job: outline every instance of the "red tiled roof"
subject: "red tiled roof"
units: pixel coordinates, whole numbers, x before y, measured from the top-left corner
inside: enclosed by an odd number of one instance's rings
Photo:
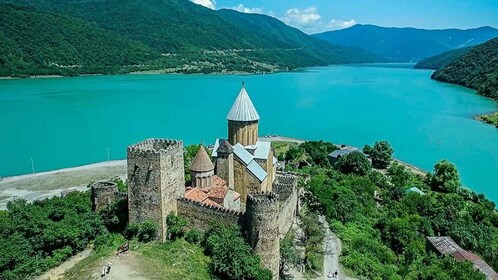
[[[219,204],[209,198],[207,198],[202,202],[206,205],[209,205],[221,207],[223,206]]]
[[[207,196],[210,198],[216,198],[223,199],[225,198],[228,191],[229,190],[225,187],[219,186],[212,186],[207,194]]]
[[[201,202],[208,198],[207,194],[198,188],[192,188],[194,189],[187,190],[185,194],[185,198],[196,201]]]
[[[220,177],[216,175],[214,175],[212,179],[213,179],[213,186],[219,186],[226,187],[227,183],[227,182]]]

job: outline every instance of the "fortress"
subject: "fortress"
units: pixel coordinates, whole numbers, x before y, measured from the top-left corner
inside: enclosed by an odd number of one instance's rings
[[[280,241],[286,234],[294,221],[298,206],[297,177],[276,172],[276,161],[270,142],[259,141],[258,134],[259,116],[243,85],[239,94],[228,115],[228,139],[216,139],[212,154],[212,161],[202,145],[190,167],[192,181],[191,186],[186,186],[184,164],[184,151],[183,142],[179,140],[148,139],[127,148],[128,187],[128,200],[129,222],[134,223],[150,220],[154,221],[159,225],[158,240],[166,241],[167,230],[166,219],[168,214],[173,213],[186,217],[194,228],[205,229],[214,222],[230,225],[238,224],[250,245],[261,258],[262,265],[272,271],[274,280],[279,278],[280,252]],[[96,183],[92,187],[94,210],[103,209],[121,197],[113,184]],[[242,203],[246,211],[240,211]]]

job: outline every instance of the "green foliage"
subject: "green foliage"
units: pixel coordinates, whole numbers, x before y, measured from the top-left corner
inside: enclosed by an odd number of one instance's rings
[[[426,179],[432,189],[436,191],[447,192],[452,193],[457,192],[461,184],[460,181],[460,176],[458,171],[455,165],[450,162],[446,160],[438,161],[434,166],[434,174],[428,173]]]
[[[372,166],[375,168],[382,169],[386,169],[389,165],[392,159],[392,155],[394,152],[393,148],[390,145],[387,141],[379,141],[375,143],[373,147],[366,145],[364,149],[365,153],[370,155],[372,160]]]
[[[121,178],[117,177],[112,180],[112,181],[117,184],[118,191],[124,193],[128,193],[128,182],[126,181],[124,182]]]
[[[494,112],[496,113],[488,114],[487,114],[479,116],[479,120],[480,119],[485,122],[496,126],[498,129],[498,112]]]
[[[158,226],[155,222],[150,220],[147,220],[141,223],[135,223],[129,224],[124,233],[125,237],[128,239],[136,238],[141,242],[149,242],[155,239],[157,235],[158,227]]]
[[[190,183],[191,179],[190,168],[193,160],[198,151],[200,147],[200,144],[192,144],[194,145],[189,145],[185,147],[184,152],[184,165],[185,181]]]
[[[273,17],[240,13],[229,10],[210,10],[187,1],[174,0],[166,1],[144,0],[65,1],[53,0],[2,0],[0,6],[0,75],[5,76],[11,75],[20,76],[49,74],[72,75],[91,73],[109,74],[136,71],[166,69],[171,72],[192,73],[207,73],[229,71],[264,72],[335,63],[375,62],[376,58],[362,50],[328,44],[287,26]],[[21,7],[14,7],[5,3]]]
[[[0,279],[27,279],[40,274],[44,271],[59,264],[74,254],[82,250],[87,246],[88,242],[106,231],[100,216],[92,211],[89,192],[73,192],[63,198],[57,197],[28,203],[22,199],[8,202],[7,209],[0,217],[0,266]]]
[[[304,244],[305,242],[305,260],[306,270],[311,271],[316,274],[320,274],[323,269],[323,241],[325,235],[323,225],[319,221],[318,216],[315,212],[306,211],[306,212],[299,216],[302,223],[301,226],[304,232],[305,236]]]
[[[309,157],[310,158],[310,162],[316,165],[321,166],[329,166],[328,154],[338,149],[335,145],[329,142],[319,141],[309,141],[300,145],[304,150]]]
[[[450,236],[463,248],[480,255],[485,261],[496,269],[498,265],[498,217],[495,210],[495,205],[483,196],[461,188],[456,192],[447,193],[445,188],[430,192],[432,181],[440,185],[454,186],[460,180],[453,165],[448,162],[442,162],[438,166],[436,174],[431,176],[432,180],[422,181],[419,176],[411,173],[404,167],[394,164],[387,170],[386,175],[373,171],[367,176],[345,175],[326,168],[311,167],[306,170],[312,176],[305,188],[305,202],[312,209],[325,214],[333,230],[341,238],[343,246],[341,261],[344,266],[352,271],[361,279],[483,279],[483,275],[478,272],[468,262],[456,262],[453,257],[436,256],[427,251],[428,245],[426,236],[445,235]],[[405,187],[415,185],[426,191],[425,195],[404,192]],[[375,200],[373,193],[377,189],[382,200]]]
[[[286,235],[280,242],[280,276],[284,275],[285,269],[289,267],[293,267],[298,265],[300,260],[298,251],[294,243],[295,233],[293,229],[291,228]]]
[[[498,38],[494,38],[480,45],[471,48],[464,54],[441,69],[436,71],[432,74],[432,78],[436,80],[451,83],[462,85],[477,90],[478,94],[498,100],[498,67],[495,66],[498,64]]]
[[[430,69],[437,70],[442,68],[464,55],[471,47],[463,47],[465,48],[460,48],[448,51],[419,61],[414,67],[420,69]]]
[[[228,227],[221,225],[217,225],[210,228],[206,234],[205,248],[208,255],[211,256],[212,261],[213,271],[225,279],[243,279],[270,280],[272,277],[271,271],[264,269],[260,266],[260,259],[242,237],[240,231],[237,227]]]
[[[167,234],[168,240],[174,240],[181,237],[185,235],[187,223],[187,221],[184,217],[177,215],[173,213],[171,213],[167,216],[166,220],[167,230]]]
[[[202,231],[195,229],[189,229],[185,235],[185,240],[190,243],[199,244],[204,240],[204,234]]]
[[[107,208],[103,209],[99,213],[105,225],[110,232],[121,233],[125,230],[128,223],[128,201],[129,200],[125,199],[115,201],[109,206]]]
[[[336,162],[335,167],[338,170],[342,173],[347,174],[352,174],[356,175],[363,176],[367,175],[370,171],[372,167],[370,162],[363,153],[355,151],[354,152],[347,154],[343,156]]]

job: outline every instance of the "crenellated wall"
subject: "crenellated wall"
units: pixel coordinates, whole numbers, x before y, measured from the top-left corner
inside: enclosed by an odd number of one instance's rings
[[[200,202],[195,201],[184,198],[178,198],[177,204],[178,210],[178,214],[188,219],[192,226],[196,228],[202,230],[207,230],[212,223],[220,223],[226,225],[231,225],[242,224],[244,217],[244,212],[236,211],[221,207],[209,205],[206,205]]]
[[[244,227],[246,232],[246,237],[249,244],[260,257],[262,266],[267,268],[273,273],[273,279],[279,279],[280,253],[280,244],[278,220],[279,212],[279,200],[276,194],[269,192],[260,192],[258,193],[250,193],[247,198],[245,221]]]
[[[172,212],[177,213],[177,198],[184,196],[185,190],[185,185],[183,159],[183,141],[160,139],[148,139],[127,148],[128,159],[128,177],[129,219],[130,223],[142,222],[146,220],[152,220],[159,226],[158,237],[160,240],[164,241],[166,237],[166,216]]]
[[[280,239],[284,238],[287,233],[295,220],[296,215],[298,211],[298,198],[297,181],[297,177],[291,175],[287,175],[277,174],[275,182],[273,185],[273,192],[278,196],[279,202],[279,210],[278,223],[279,229]]]

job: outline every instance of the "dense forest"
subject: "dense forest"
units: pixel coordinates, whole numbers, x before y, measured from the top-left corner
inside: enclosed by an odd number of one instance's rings
[[[417,63],[414,67],[418,69],[427,69],[438,70],[442,68],[453,61],[459,58],[467,52],[471,47],[466,47],[464,48],[460,48],[439,54],[422,60]]]
[[[358,47],[377,55],[391,62],[414,62],[454,49],[476,45],[498,36],[498,30],[491,27],[483,27],[465,30],[455,29],[430,30],[413,28],[405,28],[383,27],[371,25],[361,25],[359,24],[346,29],[331,31],[312,35],[333,44]]]
[[[311,175],[311,179],[305,186],[304,204],[327,218],[333,231],[340,237],[343,243],[343,250],[340,259],[342,265],[360,279],[411,279],[415,280],[444,279],[485,279],[484,275],[474,269],[470,262],[458,262],[451,256],[442,256],[435,254],[425,236],[450,236],[462,247],[479,255],[496,270],[498,266],[498,215],[495,209],[496,205],[481,194],[477,194],[461,185],[458,169],[451,163],[444,160],[435,164],[434,171],[424,176],[414,173],[403,166],[392,162],[393,150],[387,142],[378,142],[371,147],[366,145],[364,153],[354,152],[340,158],[333,166],[324,160],[323,151],[331,151],[337,148],[322,142],[308,142],[304,145],[293,145],[286,150],[280,149],[279,156],[288,162],[287,167],[294,171]],[[419,188],[423,193],[409,191],[413,187]]]
[[[498,37],[487,42],[472,48],[464,54],[454,61],[450,63],[443,68],[434,72],[432,78],[439,81],[457,84],[478,90],[478,94],[498,100]]]
[[[214,11],[184,0],[157,1],[153,0],[137,1],[128,0],[74,1],[40,0],[30,1],[0,0],[0,54],[0,75],[61,74],[65,75],[87,73],[113,73],[165,69],[171,72],[189,73],[194,72],[205,73],[226,71],[265,72],[336,63],[352,63],[381,61],[376,57],[362,50],[332,45],[307,35],[269,16],[239,13],[231,10]]]

